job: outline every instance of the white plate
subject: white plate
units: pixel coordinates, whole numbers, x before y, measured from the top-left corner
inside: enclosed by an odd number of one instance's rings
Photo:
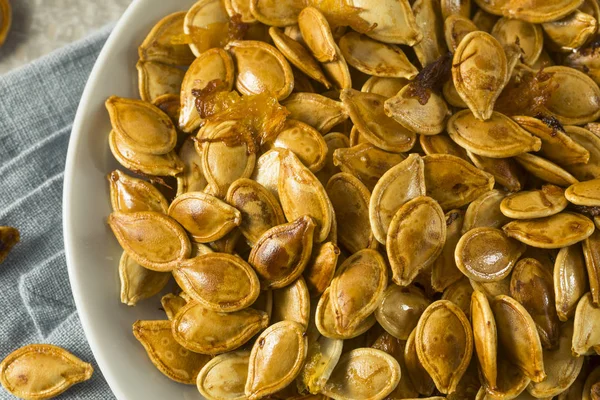
[[[66,256],[72,290],[83,327],[98,364],[118,400],[187,399],[202,399],[195,386],[177,384],[162,375],[150,362],[145,351],[132,334],[132,323],[139,319],[165,319],[165,314],[158,310],[160,303],[155,297],[132,308],[120,303],[118,273],[117,268],[121,250],[106,223],[106,219],[110,212],[109,190],[106,175],[118,166],[109,150],[107,136],[110,130],[110,122],[103,102],[111,95],[138,98],[136,63],[138,59],[137,48],[155,23],[168,14],[188,9],[195,1],[191,0],[135,0],[127,10],[110,36],[98,58],[86,86],[77,112],[69,145],[64,182],[63,222]]]

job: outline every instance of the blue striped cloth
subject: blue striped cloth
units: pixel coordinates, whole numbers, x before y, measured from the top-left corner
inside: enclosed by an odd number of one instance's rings
[[[21,234],[21,241],[0,266],[0,360],[14,350],[29,343],[48,343],[64,347],[82,359],[92,363],[95,368],[94,377],[89,381],[75,386],[58,398],[63,399],[115,399],[96,365],[83,332],[70,289],[64,252],[62,230],[62,192],[66,152],[73,121],[79,100],[92,67],[110,31],[108,26],[89,37],[53,53],[29,65],[0,77],[0,225],[16,226]],[[0,399],[14,399],[0,386]]]

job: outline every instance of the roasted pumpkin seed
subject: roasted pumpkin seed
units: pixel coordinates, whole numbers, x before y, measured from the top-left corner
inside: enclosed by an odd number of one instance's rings
[[[443,28],[444,20],[442,16],[441,6],[439,1],[431,0],[417,0],[412,5],[412,9],[415,16],[415,21],[423,36],[422,40],[414,45],[413,49],[422,67],[428,66],[445,54],[447,50],[445,41]]]
[[[507,224],[502,228],[507,235],[533,247],[552,249],[565,247],[583,240],[591,235],[594,230],[594,225],[592,221],[580,214],[569,212],[562,212],[552,216],[528,220],[521,220],[513,221]]]
[[[472,293],[471,302],[471,315],[475,352],[478,359],[481,373],[487,385],[493,387],[497,387],[497,365],[498,351],[497,347],[498,341],[496,323],[489,301],[485,294],[477,290]]]
[[[460,210],[451,210],[445,214],[446,224],[446,239],[441,253],[436,259],[432,265],[431,278],[431,285],[433,289],[439,292],[443,292],[448,287],[460,279],[463,275],[461,271],[457,268],[454,254],[458,242],[462,234],[462,229],[464,222],[464,213]]]
[[[346,89],[341,92],[340,98],[347,109],[351,119],[357,128],[365,137],[372,144],[384,150],[396,152],[405,152],[410,150],[414,146],[416,139],[415,133],[410,131],[385,114],[384,104],[386,100],[383,96],[371,93],[360,92],[353,89]]]
[[[500,205],[506,195],[506,192],[495,190],[491,190],[491,191],[482,195],[472,202],[468,207],[464,217],[464,222],[462,230],[464,233],[473,228],[482,227],[500,228],[510,221],[500,210]]]
[[[332,204],[337,224],[339,231],[338,236],[338,240],[341,245],[351,253],[367,248],[377,248],[377,242],[373,234],[369,220],[369,204],[371,195],[363,183],[357,178],[347,173],[338,173],[332,177],[327,184],[326,189],[327,194]]]
[[[333,339],[351,339],[359,336],[365,333],[377,322],[375,316],[372,314],[362,321],[355,330],[348,333],[342,333],[337,330],[336,317],[330,297],[330,288],[327,288],[321,296],[317,305],[315,316],[315,323],[317,328],[321,335]]]
[[[436,387],[433,380],[427,371],[423,366],[418,357],[416,346],[416,337],[417,327],[414,328],[406,342],[404,357],[408,374],[416,390],[422,395],[429,396],[433,393]]]
[[[382,43],[355,32],[349,32],[342,37],[339,42],[339,47],[344,58],[348,64],[360,71],[372,76],[398,78],[413,79],[418,74],[418,70],[410,62],[402,50],[398,47],[394,45]]]
[[[551,272],[537,260],[533,258],[523,258],[516,264],[511,276],[510,293],[513,298],[523,305],[535,322],[542,345],[545,349],[551,349],[557,346],[560,334],[558,317],[555,312],[555,303],[553,285],[553,278]]]
[[[273,290],[273,309],[270,320],[271,325],[280,321],[294,321],[305,327],[308,326],[310,314],[310,300],[307,286],[303,278],[299,277],[295,282],[283,288]]]
[[[445,289],[442,295],[441,299],[450,301],[461,309],[468,318],[470,317],[471,303],[471,297],[474,290],[468,278],[463,277],[463,278],[458,280]]]
[[[416,349],[419,360],[430,375],[439,391],[445,394],[452,393],[456,388],[460,379],[465,372],[471,359],[473,347],[473,339],[471,327],[467,318],[460,308],[448,300],[438,300],[430,305],[422,315],[416,329]]]
[[[119,262],[119,275],[121,283],[121,302],[130,306],[134,306],[140,301],[151,297],[162,291],[170,280],[171,276],[168,272],[159,272],[150,270],[143,267],[137,263],[124,251]]]
[[[564,52],[570,52],[584,45],[592,35],[596,33],[598,26],[598,22],[594,16],[579,10],[576,10],[565,17],[555,21],[550,22],[546,22],[542,24],[543,29],[554,48]]]
[[[390,223],[386,240],[386,248],[393,275],[393,281],[400,286],[405,286],[411,283],[421,271],[430,266],[441,253],[446,239],[446,223],[444,214],[438,202],[428,196],[419,196],[405,203],[396,213]]]
[[[403,375],[395,389],[390,393],[389,398],[415,398],[419,395],[411,381],[409,376],[406,375],[406,365],[404,360],[405,342],[398,339],[386,332],[384,332],[379,336],[371,346],[372,348],[384,351],[396,359],[400,367],[401,372]]]
[[[567,207],[568,203],[565,197],[565,191],[560,187],[553,185],[543,185],[541,189],[530,191],[523,191],[512,194],[503,199],[500,205],[501,212],[507,217],[515,219],[525,219],[546,217],[557,214],[562,211]]]
[[[330,377],[341,356],[343,347],[343,341],[339,339],[331,339],[321,335],[317,340],[311,343],[309,338],[309,343],[306,361],[298,378],[297,385],[303,385],[310,393],[315,394],[320,393]]]
[[[568,171],[576,178],[579,180],[588,180],[598,178],[600,178],[600,136],[585,128],[574,126],[565,126],[566,133],[570,135],[573,140],[585,148],[590,154],[588,162],[586,163],[573,164],[566,167]]]
[[[168,319],[172,321],[181,308],[183,308],[187,304],[187,300],[179,295],[171,294],[173,293],[169,293],[161,298],[161,305]]]
[[[388,78],[384,77],[372,76],[363,85],[361,89],[362,92],[378,94],[383,96],[387,98],[391,97],[395,95],[405,86],[410,82],[406,79],[398,78]]]
[[[447,134],[439,134],[437,135],[419,135],[419,143],[423,151],[426,155],[437,154],[446,154],[455,156],[463,159],[469,162],[469,159],[466,150],[461,147],[451,140]]]
[[[600,206],[600,179],[594,179],[588,181],[576,183],[567,188],[564,195],[569,202],[577,205],[595,207]]]
[[[93,367],[64,349],[56,346],[45,344],[32,344],[18,349],[7,355],[5,359],[0,363],[0,382],[7,392],[17,397],[25,399],[49,399],[57,396],[76,384],[90,379],[93,373]]]
[[[285,215],[288,221],[292,221],[303,216],[310,216],[316,225],[314,229],[314,238],[315,242],[323,242],[328,236],[331,230],[332,222],[335,218],[332,204],[319,180],[301,162],[291,151],[286,151],[280,154],[280,166],[278,182],[278,188],[279,198]]]
[[[523,53],[523,62],[528,65],[534,65],[543,50],[544,38],[542,28],[538,25],[527,22],[523,20],[504,18],[499,19],[494,26],[491,33],[503,46],[515,43],[519,45]]]
[[[154,61],[174,65],[189,65],[194,61],[195,57],[187,44],[177,44],[174,39],[180,37],[184,34],[184,20],[186,16],[186,11],[173,13],[160,20],[152,29],[138,49],[139,57],[142,60]]]
[[[200,371],[206,363],[210,360],[210,356],[206,355],[193,353],[179,344],[173,337],[171,323],[170,321],[142,321],[138,320],[133,325],[133,333],[136,338],[144,347],[151,361],[164,375],[177,382],[191,385],[196,383],[196,379]]]
[[[396,285],[390,285],[385,292],[381,302],[375,312],[376,319],[386,331],[397,339],[403,340],[407,340],[413,330],[417,325],[418,321],[425,309],[429,306],[430,302],[421,290],[414,286],[400,287]]]
[[[475,24],[469,19],[469,15],[465,16],[458,14],[453,14],[448,16],[444,20],[444,35],[447,47],[452,51],[456,51],[459,44],[466,35],[472,32],[479,30]],[[453,83],[449,81],[447,83],[454,87]],[[445,0],[442,4],[442,12],[444,11],[443,7]]]
[[[181,88],[181,84],[184,76],[184,71],[176,67],[152,61],[144,61],[140,60],[136,65],[138,72],[138,85],[141,99],[145,101],[151,102],[160,96],[166,94],[179,94]]]
[[[557,255],[554,267],[553,277],[557,315],[561,321],[566,321],[573,317],[579,299],[585,294],[588,289],[588,285],[586,277],[585,262],[580,244],[576,244],[561,249]]]
[[[468,159],[478,168],[488,173],[494,177],[496,183],[502,186],[507,190],[512,192],[516,192],[522,189],[525,179],[525,174],[523,168],[513,158],[491,158],[478,155],[467,151]]]
[[[268,326],[269,317],[266,312],[250,308],[228,313],[214,311],[204,308],[201,304],[191,301],[178,312],[172,322],[173,336],[177,342],[187,349],[196,353],[213,355],[237,349],[244,344],[257,333]]]
[[[527,171],[534,176],[544,181],[555,185],[564,187],[569,186],[577,182],[577,179],[568,172],[559,166],[543,158],[530,153],[523,153],[515,157],[516,161]]]
[[[115,170],[107,176],[110,186],[110,194],[113,211],[131,212],[142,211],[151,211],[167,213],[168,207],[168,203],[163,194],[150,183],[127,175],[119,170]]]
[[[314,246],[310,260],[307,264],[303,273],[311,297],[315,297],[321,295],[330,284],[334,276],[340,254],[340,250],[333,242],[328,242]]]
[[[533,320],[527,311],[520,303],[508,296],[500,295],[495,298],[491,303],[498,331],[498,339],[508,359],[512,361],[530,379],[535,382],[542,382],[546,377],[542,357],[542,349],[540,340]]]
[[[284,388],[293,381],[300,372],[307,355],[307,339],[304,333],[304,326],[292,321],[282,321],[268,327],[258,338],[252,348],[249,360],[248,376],[245,387],[245,394],[249,400],[258,399]]]
[[[199,373],[196,382],[199,393],[209,400],[241,400],[245,398],[244,388],[248,373],[248,367],[250,351],[237,351],[216,356],[206,363]]]
[[[452,77],[457,91],[477,119],[486,120],[491,117],[496,100],[509,79],[507,59],[501,44],[490,34],[480,31],[475,31],[466,35],[460,43],[453,56]]]
[[[333,132],[325,135],[323,138],[327,146],[327,154],[325,158],[325,162],[322,169],[314,175],[321,181],[321,183],[325,186],[331,177],[337,173],[341,172],[340,168],[334,165],[334,161],[333,156],[336,149],[350,147],[350,143],[348,137],[341,133]]]
[[[445,154],[434,154],[423,157],[425,168],[425,185],[427,189],[427,195],[438,201],[443,210],[448,210],[461,207],[469,203],[493,188],[494,184],[494,180],[493,176],[475,167],[466,161],[458,157]]]
[[[600,305],[600,251],[597,246],[600,246],[600,232],[596,230],[582,242],[583,253],[587,270],[587,276],[594,304]]]
[[[328,132],[335,126],[345,121],[348,117],[341,103],[318,94],[314,93],[293,93],[281,103],[283,104],[290,113],[289,118],[291,118],[306,123],[324,134]]]
[[[162,272],[171,270],[190,255],[191,249],[190,243],[186,233],[180,225],[172,219],[161,213],[147,211],[130,213],[116,212],[111,213],[108,219],[108,223],[120,244],[133,260],[146,268]]]

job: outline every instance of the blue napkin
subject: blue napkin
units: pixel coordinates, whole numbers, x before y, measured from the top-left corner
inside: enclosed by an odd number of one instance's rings
[[[60,399],[115,399],[95,362],[81,326],[70,288],[64,251],[62,231],[62,193],[66,152],[76,110],[88,76],[99,53],[112,28],[106,27],[85,39],[57,51],[29,65],[0,77],[0,225],[16,226],[21,234],[21,241],[0,266],[0,360],[19,347],[33,343],[48,343],[63,347],[96,367],[93,378],[68,390]],[[0,400],[15,398],[0,387]]]

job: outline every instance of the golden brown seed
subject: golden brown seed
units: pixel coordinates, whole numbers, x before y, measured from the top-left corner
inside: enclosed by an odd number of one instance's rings
[[[579,356],[593,354],[594,349],[600,344],[600,331],[599,327],[600,317],[600,308],[593,304],[591,293],[586,293],[579,301],[577,305],[574,317],[574,330],[572,344],[572,351],[574,355]]]
[[[574,184],[567,188],[565,195],[566,199],[570,202],[577,205],[595,207],[600,205],[600,179],[596,179]]]
[[[442,251],[446,237],[446,223],[444,214],[439,204],[432,198],[425,196],[420,196],[405,203],[397,212],[391,221],[386,240],[386,248],[393,274],[393,281],[400,286],[405,286],[409,284],[415,279],[419,272],[425,269],[432,264]]]
[[[188,231],[195,242],[206,243],[220,239],[241,223],[242,215],[237,209],[211,195],[201,192],[189,192],[175,198],[169,207],[168,215],[177,221]]]
[[[349,5],[365,10],[360,15],[371,27],[366,34],[372,38],[386,43],[405,44],[411,46],[419,42],[422,38],[419,28],[416,23],[410,4],[407,0],[396,1],[386,0],[351,0]]]
[[[546,267],[534,258],[523,258],[516,265],[511,275],[510,293],[513,298],[523,305],[530,315],[535,323],[543,347],[547,349],[552,349],[558,344],[559,336],[559,322],[557,314],[555,312],[555,304],[552,273]]]
[[[425,165],[425,182],[427,190],[427,195],[437,200],[441,207],[445,210],[462,207],[493,188],[494,184],[494,180],[493,176],[476,168],[463,159],[455,156],[443,154],[434,154],[423,157]]]
[[[357,178],[347,173],[338,173],[332,177],[327,184],[326,189],[327,194],[333,206],[335,216],[338,229],[338,240],[341,245],[351,253],[367,248],[377,248],[377,241],[373,235],[369,221],[369,209],[370,193],[363,183]]]
[[[470,283],[469,279],[463,277],[448,287],[443,293],[441,299],[450,301],[457,306],[464,312],[467,317],[470,317],[471,301],[471,297],[474,290]]]
[[[184,259],[189,257],[191,250],[190,243],[186,233],[180,225],[172,219],[162,213],[150,212],[141,212],[129,213],[115,212],[110,214],[108,222],[117,239],[125,251],[138,263],[147,268],[158,271],[170,271]]]
[[[32,344],[18,349],[7,355],[5,359],[0,363],[0,382],[7,392],[17,397],[25,399],[50,399],[64,392],[74,385],[90,379],[93,373],[93,367],[62,348],[46,344]]]
[[[523,53],[523,62],[528,65],[533,65],[537,60],[542,52],[544,41],[543,32],[540,26],[522,20],[510,19],[505,17],[499,19],[494,26],[491,33],[500,43],[501,45],[506,46],[511,44],[518,43]]]
[[[555,117],[564,125],[579,125],[594,121],[600,117],[600,88],[594,84],[593,80],[582,72],[569,67],[559,66],[552,66],[544,69],[545,73],[552,74],[552,80],[559,83],[558,87],[552,92],[548,100],[544,104],[542,112]]]
[[[388,78],[382,77],[372,76],[364,83],[361,89],[362,92],[371,93],[382,95],[387,98],[391,97],[395,95],[405,86],[410,82],[406,79],[398,78]]]
[[[496,323],[489,301],[485,294],[477,290],[472,293],[471,302],[471,315],[475,350],[479,362],[480,370],[487,385],[495,388],[497,384],[497,362],[498,354],[497,345],[498,341]]]
[[[109,144],[112,154],[119,163],[126,168],[133,171],[139,171],[145,174],[151,175],[170,176],[175,176],[183,172],[185,166],[174,152],[158,155],[147,154],[138,151],[132,147],[127,146],[121,139],[121,137],[112,129],[109,135]]]
[[[229,188],[226,198],[227,202],[239,210],[241,214],[241,222],[239,229],[250,244],[256,243],[262,234],[273,227],[285,223],[285,218],[278,200],[265,188],[255,181],[246,178],[242,178],[233,182]]]
[[[437,135],[419,135],[419,143],[423,151],[426,155],[437,154],[446,154],[455,156],[463,159],[469,162],[469,159],[465,150],[450,139],[448,135],[442,134]]]
[[[321,296],[317,305],[315,316],[315,324],[319,333],[324,336],[333,339],[351,339],[359,336],[363,334],[376,324],[376,317],[372,314],[370,315],[360,323],[356,329],[347,333],[338,332],[336,324],[336,315],[335,315],[330,297],[330,288],[327,288]]]
[[[234,133],[236,129],[246,129],[237,125],[236,121],[229,120],[219,123],[210,123],[203,126],[198,133],[198,139],[206,141],[205,143],[196,142],[196,148],[202,159],[202,168],[207,181],[217,197],[224,198],[231,183],[240,178],[249,178],[254,170],[256,159],[256,153],[248,153],[248,147],[246,143],[242,143],[234,146],[229,146],[219,139],[229,137]]]
[[[430,90],[425,90],[429,98],[426,104],[421,104],[421,99],[420,95],[415,95],[413,84],[409,84],[403,88],[393,97],[385,101],[384,108],[386,115],[392,118],[408,130],[424,135],[436,135],[442,132],[446,126],[446,120],[450,113],[447,104],[441,96]]]
[[[230,254],[234,254],[237,245],[239,240],[242,236],[238,228],[234,228],[234,229],[222,238],[212,242],[208,243],[209,248],[213,250],[214,252],[218,252]]]
[[[393,357],[383,351],[369,348],[358,348],[344,354],[339,360],[322,392],[329,397],[340,400],[349,400],[359,398],[377,400],[381,400],[391,393],[401,379],[401,373],[399,364]]]
[[[524,374],[534,382],[540,382],[544,380],[546,376],[542,359],[542,349],[540,341],[534,321],[524,307],[515,300],[508,296],[500,295],[491,303],[498,331],[499,342],[502,346],[507,358],[523,371]]]
[[[290,151],[280,152],[280,168],[278,182],[278,192],[283,211],[288,221],[292,221],[303,216],[310,216],[316,225],[314,235],[315,242],[323,242],[330,233],[332,222],[335,218],[332,205],[322,185],[309,169],[305,167],[297,157]]]
[[[223,47],[224,43],[223,33],[229,31],[229,17],[222,1],[214,0],[198,0],[191,6],[186,15],[183,26],[184,32],[191,39],[189,45],[190,48],[197,58],[204,52],[212,48]]]
[[[337,173],[341,172],[340,168],[334,165],[334,161],[333,156],[336,149],[350,147],[350,142],[347,136],[341,133],[333,132],[326,134],[323,138],[327,145],[327,154],[323,168],[314,175],[321,181],[321,183],[325,186],[331,177]]]
[[[264,42],[247,40],[232,41],[227,44],[226,48],[231,54],[235,64],[237,72],[236,79],[236,89],[241,93],[246,95],[257,94],[267,91],[271,93],[279,100],[286,98],[292,92],[294,79],[290,65],[280,52],[274,47]]]
[[[554,265],[553,278],[557,315],[561,321],[565,321],[573,317],[578,301],[588,290],[588,286],[585,262],[580,244],[576,244],[561,249],[558,254]]]
[[[362,181],[368,189],[373,190],[382,175],[391,168],[402,161],[406,158],[403,154],[387,152],[379,149],[370,143],[363,143],[349,148],[342,148],[334,150],[333,161],[335,166],[339,166],[342,171],[352,174]]]
[[[335,276],[331,283],[329,294],[335,317],[335,329],[342,334],[347,334],[357,329],[364,320],[375,311],[381,301],[388,281],[386,263],[382,256],[374,250],[366,249],[357,252],[344,261],[336,272]]]
[[[387,288],[379,305],[375,312],[375,316],[382,327],[390,334],[396,338],[402,340],[407,340],[413,330],[416,326],[422,314],[431,302],[420,289],[415,286],[402,287],[392,284]]]
[[[306,361],[299,376],[296,381],[298,389],[305,388],[311,393],[316,394],[320,393],[330,377],[341,356],[343,345],[343,341],[339,339],[332,339],[322,336],[315,340],[311,340],[309,335]]]
[[[566,247],[582,240],[590,236],[594,230],[594,226],[593,222],[583,215],[571,212],[562,212],[552,216],[535,219],[513,221],[507,224],[502,228],[507,235],[520,241],[530,246],[549,249]]]
[[[423,39],[418,43],[413,46],[413,48],[421,66],[425,67],[439,59],[447,50],[444,37],[443,24],[444,20],[441,11],[440,2],[432,0],[418,0],[413,3],[412,7],[416,22],[423,35]]]
[[[288,149],[295,153],[305,166],[313,172],[317,172],[324,166],[327,153],[327,145],[320,132],[313,128],[309,125],[299,121],[288,118],[285,122],[283,129],[279,132],[275,138],[264,146],[265,149],[278,148]]]
[[[567,207],[568,203],[565,197],[563,188],[553,185],[543,185],[541,189],[530,191],[524,191],[512,194],[503,199],[500,205],[501,212],[507,217],[515,219],[525,219],[547,217],[558,213],[562,211]]]
[[[324,134],[328,132],[335,126],[347,120],[348,116],[341,102],[336,101],[316,93],[292,93],[289,97],[282,101],[282,103],[290,113],[289,118],[301,121],[311,126]]]
[[[420,319],[416,329],[416,347],[418,357],[423,366],[431,376],[438,390],[445,394],[455,391],[457,385],[468,366],[471,359],[473,347],[473,340],[472,331],[468,320],[462,311],[452,302],[445,300],[440,300],[431,304],[425,311]]]
[[[594,35],[598,27],[598,22],[594,16],[579,10],[575,10],[564,18],[554,21],[542,24],[543,29],[550,40],[551,44],[551,48],[557,49],[563,52],[570,52],[584,45],[592,35]]]
[[[453,141],[472,153],[482,156],[496,158],[507,158],[531,151],[536,151],[540,150],[542,143],[540,139],[533,136],[505,115],[495,112],[491,113],[484,121],[478,119],[468,110],[462,110],[451,117],[447,125],[448,132]]]
[[[175,148],[177,138],[177,134],[173,124],[169,117],[157,107],[145,102],[138,100],[122,98],[115,96],[111,96],[105,104],[108,111],[113,129],[123,143],[137,151],[144,153],[156,155],[160,155],[168,153]]]
[[[270,320],[271,325],[280,321],[294,321],[305,327],[309,325],[310,309],[310,299],[308,289],[304,279],[300,276],[295,282],[283,288],[273,290],[273,308]]]
[[[276,289],[284,287],[296,280],[302,273],[310,258],[313,245],[313,239],[315,228],[315,222],[308,216],[303,216],[290,223],[275,226],[264,233],[252,248],[248,260],[258,274],[263,289],[270,288]]]
[[[172,65],[189,65],[194,61],[195,57],[187,44],[176,44],[173,39],[179,37],[184,34],[183,29],[183,24],[186,14],[184,11],[171,14],[165,17],[156,24],[139,47],[138,51],[140,59],[160,62]]]
[[[469,18],[471,14],[471,0],[443,0],[440,2],[441,6],[442,16],[445,20],[454,15],[458,15],[467,18]]]
[[[340,254],[340,250],[332,241],[318,245],[314,245],[310,261],[307,264],[303,273],[311,297],[316,297],[322,294],[330,284],[334,276],[338,260]]]
[[[185,165],[184,173],[176,175],[177,181],[177,197],[188,192],[202,191],[206,188],[207,183],[202,170],[202,160],[196,150],[194,141],[192,137],[188,137],[184,141],[178,153],[180,159]]]
[[[4,261],[12,249],[20,240],[20,233],[16,228],[7,226],[0,226],[0,264]]]
[[[467,151],[468,159],[478,168],[490,174],[494,177],[496,183],[504,187],[506,190],[514,192],[520,191],[525,181],[525,174],[523,169],[513,158],[492,158],[480,156]]]
[[[582,244],[583,251],[587,272],[588,280],[594,304],[599,306],[600,302],[600,248],[599,250],[600,242],[600,232],[596,229],[593,234],[585,239]]]
[[[385,244],[388,230],[391,222],[394,216],[400,207],[408,201],[416,197],[426,195],[424,171],[424,164],[421,158],[418,154],[411,154],[406,159],[390,169],[381,177],[375,186],[369,202],[369,215],[370,225],[375,237],[381,244]]]
[[[489,119],[492,115],[495,102],[508,80],[508,68],[506,55],[500,43],[490,34],[480,31],[476,31],[466,35],[460,43],[453,56],[452,76],[457,91],[477,119],[484,120]]]
[[[171,293],[164,295],[161,299],[161,305],[164,310],[167,317],[171,322],[182,307],[183,308],[187,303],[186,299],[180,296]]]
[[[276,2],[269,0],[249,0],[251,14],[259,21],[266,25],[281,26],[293,25],[297,22],[299,13],[302,9],[303,3],[296,0],[288,0],[280,2]]]
[[[224,84],[225,90],[229,91],[232,89],[235,77],[234,72],[234,63],[229,53],[219,48],[212,48],[199,55],[186,72],[181,86],[180,101],[180,111],[178,124],[180,129],[185,132],[191,133],[198,129],[203,122],[195,106],[196,97],[192,93],[193,89],[204,89],[209,82],[218,79]]]
[[[444,35],[446,42],[446,44],[451,51],[455,51],[458,47],[459,44],[466,35],[474,31],[478,30],[477,26],[470,20],[468,15],[466,16],[457,14],[453,14],[446,17],[444,21]],[[456,92],[452,81],[448,81],[447,84],[453,88],[455,93]],[[460,101],[463,100],[459,97]]]
[[[574,329],[573,321],[568,321],[560,327],[560,334],[556,349],[552,350],[544,350],[543,356],[544,364],[544,368],[547,375],[546,379],[540,383],[532,382],[527,389],[529,393],[537,398],[551,398],[563,392],[571,386],[578,376],[582,368],[584,361],[583,357],[577,357],[571,353],[571,347]]]
[[[532,175],[546,182],[559,186],[566,187],[578,182],[576,178],[559,166],[543,158],[530,153],[523,153],[515,157],[515,160],[527,171]]]
[[[335,40],[331,31],[330,26],[326,18],[317,8],[311,7],[307,7],[302,10],[298,17],[298,25],[302,34],[302,38],[314,56],[319,62],[323,63],[335,61],[337,57]]]
[[[191,385],[196,383],[196,379],[203,366],[210,360],[210,356],[193,353],[179,344],[173,337],[171,323],[170,321],[144,321],[138,320],[133,325],[133,334],[136,338],[144,347],[151,361],[164,375],[177,382]]]
[[[248,373],[248,367],[250,351],[239,351],[218,355],[205,364],[198,375],[196,383],[199,391],[204,397],[210,400],[241,400],[245,398],[244,388]]]
[[[348,66],[338,46],[335,45],[335,61],[326,62],[322,64],[325,73],[333,84],[334,88],[338,90],[347,89],[352,87],[352,76]],[[337,97],[337,92],[333,96]]]
[[[416,137],[415,133],[410,131],[391,118],[386,115],[384,108],[385,97],[376,94],[360,92],[353,89],[346,89],[341,92],[340,97],[348,112],[352,121],[360,132],[372,144],[384,150],[396,152],[405,152],[410,150],[414,145],[416,141]]]
[[[140,301],[151,297],[162,291],[170,280],[171,274],[167,272],[159,272],[150,270],[143,267],[136,262],[124,251],[119,262],[119,274],[121,285],[121,302],[130,306],[134,306]]]
[[[470,279],[471,286],[476,290],[480,291],[486,295],[489,301],[492,301],[496,296],[501,295],[510,295],[510,276],[499,281],[491,282],[478,282]]]
[[[319,82],[329,89],[331,85],[325,76],[318,62],[314,59],[309,51],[302,44],[286,35],[282,31],[275,27],[269,28],[269,33],[275,45],[278,49],[286,58],[293,65],[309,77]]]
[[[394,45],[382,43],[372,39],[367,36],[351,31],[343,36],[338,43],[342,54],[347,63],[363,73],[373,76],[412,79],[418,74],[418,70],[410,62],[402,50],[398,47]]]
[[[523,128],[535,136],[541,139],[542,143],[540,154],[546,158],[562,166],[566,166],[579,163],[587,163],[590,156],[589,152],[564,132],[553,127],[550,127],[540,120],[536,118],[524,116],[515,116],[511,118],[518,123]]]
[[[460,279],[463,275],[456,265],[455,257],[454,257],[456,246],[462,234],[462,229],[464,221],[464,212],[460,210],[451,210],[445,214],[446,226],[446,239],[441,253],[436,259],[432,265],[431,282],[431,286],[435,291],[442,292],[448,287]]]
[[[257,333],[268,326],[269,317],[265,312],[250,308],[228,313],[212,311],[205,308],[200,304],[192,301],[182,308],[177,314],[172,322],[173,336],[177,342],[187,349],[200,354],[218,354],[236,349],[244,344]]]
[[[260,156],[256,163],[256,166],[250,178],[264,187],[279,201],[278,185],[280,165],[280,149],[274,149],[266,152]]]
[[[145,101],[150,102],[163,95],[168,94],[172,94],[179,95],[181,85],[184,75],[184,71],[176,67],[152,61],[144,61],[140,60],[136,65],[138,72],[138,85],[141,99]]]
[[[253,269],[243,260],[238,257],[227,254],[217,253],[210,253],[182,262],[173,271],[173,275],[179,286],[194,300],[201,304],[206,308],[214,311],[229,312],[240,310],[249,306],[257,299],[260,289],[259,281]]]
[[[276,392],[291,383],[300,372],[307,354],[307,339],[304,335],[304,328],[298,323],[291,321],[282,321],[267,328],[257,339],[252,349],[249,361],[248,376],[245,387],[245,393],[249,400],[257,399]]]
[[[509,222],[509,219],[500,211],[500,204],[508,193],[498,190],[491,190],[491,191],[480,196],[469,205],[465,214],[465,218],[462,232],[466,232],[471,229],[481,227],[501,228],[505,224]]]
[[[600,178],[600,136],[585,128],[574,126],[565,127],[566,132],[570,135],[573,140],[585,148],[590,154],[588,162],[584,163],[575,164],[567,166],[567,169],[573,176],[582,181],[591,179]],[[592,128],[589,123],[586,127]]]

